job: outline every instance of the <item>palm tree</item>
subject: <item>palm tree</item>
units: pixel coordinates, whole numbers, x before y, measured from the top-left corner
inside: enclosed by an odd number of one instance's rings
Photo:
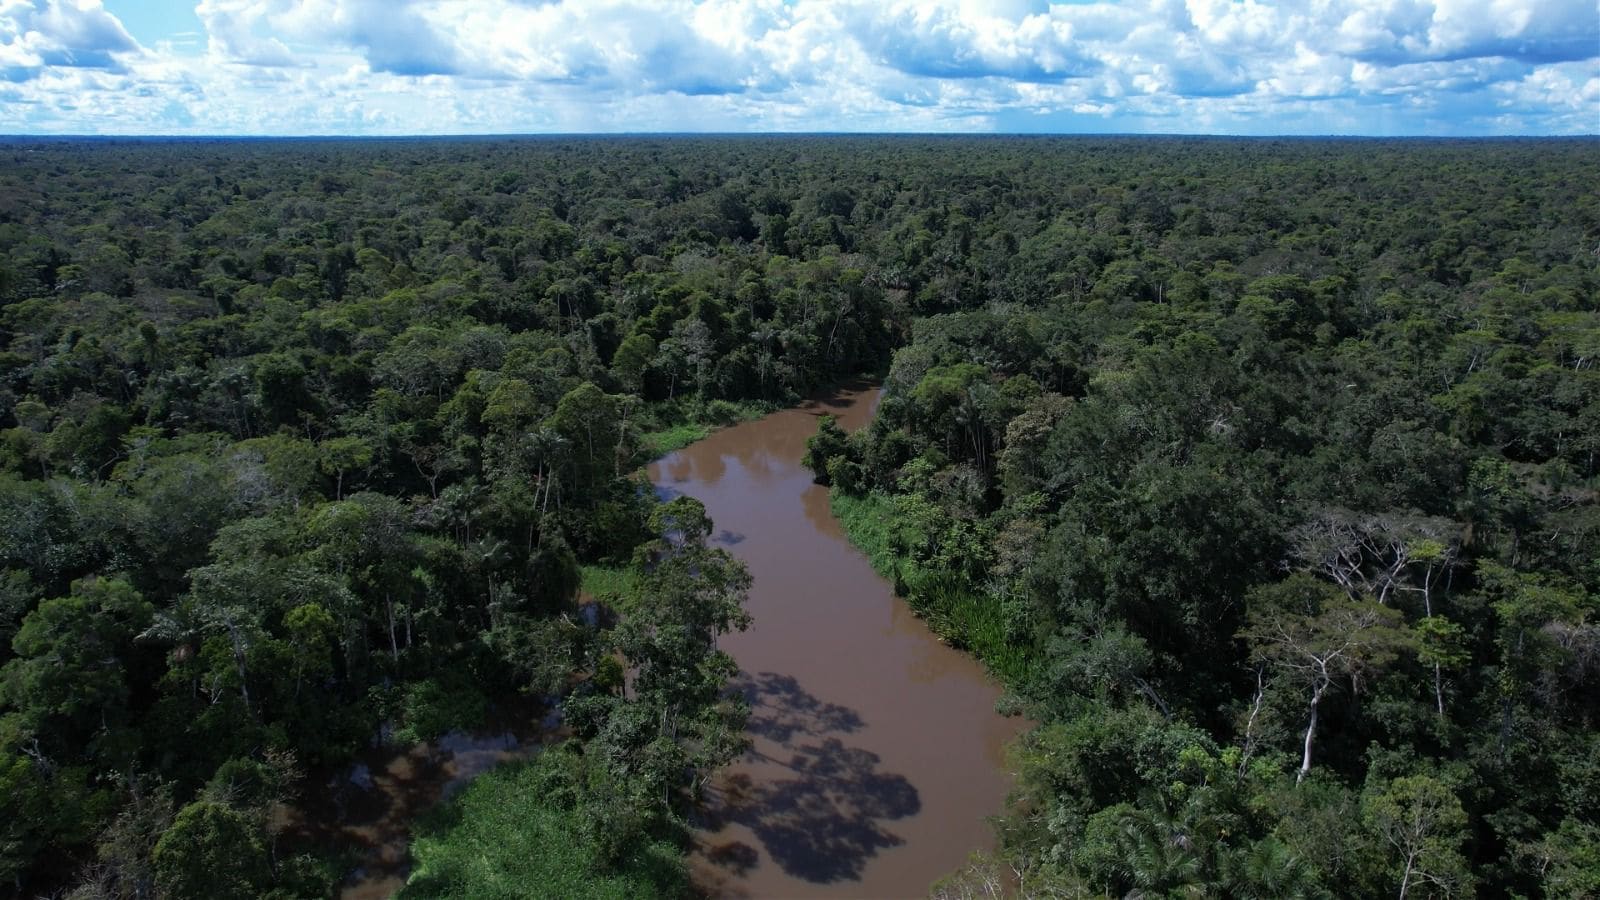
[[[1223,853],[1220,860],[1222,879],[1228,895],[1239,900],[1308,900],[1327,896],[1327,892],[1317,883],[1317,874],[1314,868],[1275,837],[1269,836],[1248,846]]]
[[[1116,858],[1112,866],[1115,879],[1128,888],[1129,897],[1210,897],[1219,894],[1217,855],[1226,849],[1224,838],[1235,827],[1235,815],[1212,808],[1213,790],[1201,786],[1190,790],[1182,800],[1160,792],[1142,795],[1139,805],[1126,810],[1111,841]]]

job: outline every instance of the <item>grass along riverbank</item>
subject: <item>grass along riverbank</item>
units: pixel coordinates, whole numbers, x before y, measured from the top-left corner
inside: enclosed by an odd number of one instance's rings
[[[643,466],[705,438],[718,429],[759,418],[781,408],[767,402],[714,400],[703,405],[679,401],[662,403],[651,406],[641,426],[638,465]]]
[[[956,648],[969,651],[1009,688],[1022,684],[1028,673],[1031,655],[1029,648],[1007,641],[1003,610],[999,599],[967,585],[961,578],[952,574],[923,568],[898,549],[917,546],[924,538],[897,513],[892,499],[878,492],[854,497],[834,488],[831,492],[831,508],[851,543],[866,555],[874,569],[884,578],[941,640]]]
[[[666,840],[628,847],[618,859],[603,859],[597,848],[607,846],[603,841],[577,839],[607,825],[588,820],[574,799],[583,774],[580,753],[570,746],[551,748],[528,761],[502,765],[478,777],[457,796],[424,816],[411,847],[414,869],[399,898],[520,897],[535,889],[543,896],[593,900],[633,900],[639,898],[680,896],[689,884],[682,850]]]

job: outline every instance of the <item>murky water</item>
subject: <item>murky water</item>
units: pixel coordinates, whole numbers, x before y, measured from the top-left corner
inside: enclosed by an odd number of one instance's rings
[[[999,690],[970,657],[938,642],[844,537],[830,512],[827,489],[814,485],[799,461],[819,415],[831,412],[850,431],[870,421],[878,391],[863,384],[801,407],[726,429],[651,466],[650,477],[662,494],[685,493],[705,502],[721,543],[748,565],[754,579],[750,599],[753,628],[722,641],[743,667],[737,687],[750,699],[752,752],[718,778],[705,813],[694,864],[697,885],[713,896],[775,898],[814,896],[890,898],[924,896],[930,882],[958,868],[971,851],[993,845],[985,817],[1000,811],[1009,782],[1003,770],[1003,746],[1023,725],[993,713]],[[427,746],[375,749],[309,791],[287,822],[290,844],[345,848],[358,863],[340,892],[348,900],[376,900],[392,896],[405,883],[411,830],[417,817],[495,764],[529,755],[561,734],[554,717],[526,703],[499,711],[493,726],[477,734],[452,733]]]
[[[1003,767],[1003,746],[1023,725],[993,712],[1000,691],[971,657],[939,643],[848,542],[830,513],[827,489],[814,485],[799,459],[821,413],[833,413],[847,430],[866,424],[877,401],[877,390],[861,384],[801,407],[726,429],[651,466],[649,476],[663,494],[687,493],[704,503],[718,531],[717,540],[747,564],[753,577],[751,630],[722,641],[741,665],[740,685],[752,703],[752,752],[717,780],[695,858],[696,881],[710,894],[733,897],[924,897],[931,882],[959,867],[973,850],[993,846],[986,817],[1000,811],[1009,783]]]
[[[288,847],[336,848],[349,856],[355,865],[338,892],[341,900],[383,900],[399,892],[409,872],[409,842],[417,818],[497,764],[530,756],[542,745],[564,737],[557,713],[541,711],[535,704],[522,701],[497,712],[488,727],[475,733],[450,732],[430,743],[405,747],[381,746],[360,755],[349,767],[319,779],[321,783],[305,789],[299,806],[287,811],[286,836]]]

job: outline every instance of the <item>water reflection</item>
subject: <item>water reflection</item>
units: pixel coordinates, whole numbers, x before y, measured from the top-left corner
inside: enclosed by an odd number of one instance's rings
[[[828,487],[812,484],[801,493],[801,503],[804,515],[817,534],[836,539],[842,543],[847,541],[840,526],[832,514],[830,493]]]

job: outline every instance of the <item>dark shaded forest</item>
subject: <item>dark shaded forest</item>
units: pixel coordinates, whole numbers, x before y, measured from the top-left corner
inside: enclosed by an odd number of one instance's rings
[[[749,581],[692,499],[659,505],[635,470],[653,452],[854,374],[888,371],[879,418],[857,437],[823,426],[810,458],[847,528],[941,636],[978,654],[1040,726],[1015,749],[1020,787],[999,823],[1002,849],[939,886],[956,897],[1007,881],[1036,896],[1582,896],[1600,893],[1600,480],[1600,149],[1593,140],[1485,141],[762,137],[379,141],[13,141],[0,153],[0,880],[17,893],[82,897],[327,896],[342,863],[288,838],[281,816],[311,773],[340,765],[377,738],[413,742],[472,725],[513,697],[561,705],[575,738],[515,774],[526,807],[482,826],[508,846],[554,847],[536,834],[575,836],[529,871],[600,897],[682,893],[688,817],[705,774],[740,753],[744,708],[723,689],[736,670],[715,636],[749,624],[739,604]],[[577,612],[580,565],[633,565],[638,598],[591,628]],[[420,897],[490,890],[446,838],[420,860],[411,890]]]

